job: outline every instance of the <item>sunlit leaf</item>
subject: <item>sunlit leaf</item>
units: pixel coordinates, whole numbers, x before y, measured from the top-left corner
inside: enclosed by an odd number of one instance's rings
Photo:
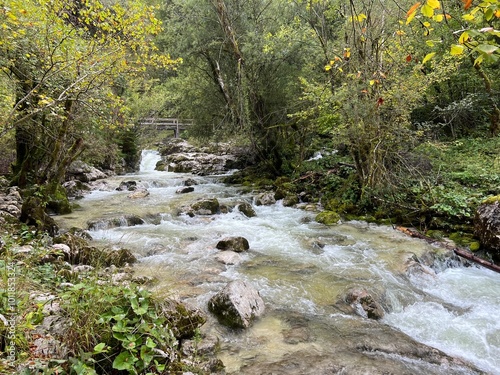
[[[433,47],[434,47],[435,44],[434,43],[432,40],[426,40],[426,42],[425,42],[428,46]]]
[[[463,44],[469,40],[469,33],[466,31],[462,33],[459,38],[459,43],[462,44]]]
[[[465,47],[462,45],[452,45],[451,47],[450,54],[454,56],[460,55],[463,54]]]
[[[426,4],[424,4],[421,9],[421,13],[425,16],[429,18],[433,17],[434,13],[434,9],[428,5]]]
[[[431,26],[430,22],[426,21],[424,23],[423,21],[423,26],[427,27],[427,28]]]
[[[438,0],[427,0],[427,5],[434,9],[440,9],[441,5],[440,7],[440,1]]]
[[[437,22],[441,22],[445,19],[444,18],[443,14],[438,14],[434,16],[433,19],[433,20]]]
[[[488,8],[485,13],[484,16],[487,21],[490,21],[493,17],[494,16],[494,12],[492,8]]]
[[[424,64],[435,56],[436,52],[432,52],[432,53],[427,54],[422,61],[422,64]]]
[[[418,8],[420,7],[421,3],[422,2],[417,2],[409,9],[406,15],[407,19],[408,18],[413,15],[413,17],[415,13]]]
[[[407,26],[414,18],[416,14],[416,12],[412,12],[407,18],[406,23]]]
[[[465,14],[467,15],[463,15],[462,18],[463,19],[467,21],[471,21],[474,20],[475,16],[474,18],[474,15],[470,14]]]

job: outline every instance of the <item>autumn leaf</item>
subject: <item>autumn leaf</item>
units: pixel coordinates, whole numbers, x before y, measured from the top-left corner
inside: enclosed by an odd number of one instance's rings
[[[464,4],[464,9],[466,10],[470,8],[472,4],[473,0],[462,0]]]
[[[440,9],[441,5],[440,7],[440,1],[438,0],[427,0],[427,5],[431,7],[433,9]]]
[[[407,19],[408,18],[413,14],[414,14],[417,9],[418,9],[421,4],[421,2],[418,2],[414,4],[408,11],[406,15]]]
[[[410,53],[408,56],[407,54],[406,61],[406,62],[410,62],[412,59],[412,57]]]
[[[462,45],[452,45],[451,47],[450,54],[454,56],[460,55],[463,54],[465,47]]]
[[[428,61],[433,58],[436,53],[437,52],[433,52],[428,54],[427,54],[422,61],[422,64],[424,64]]]

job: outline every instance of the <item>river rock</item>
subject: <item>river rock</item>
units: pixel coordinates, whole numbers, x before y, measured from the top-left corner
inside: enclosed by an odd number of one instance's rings
[[[233,251],[237,253],[243,252],[249,249],[249,244],[247,239],[243,237],[226,237],[218,242],[216,246],[217,249],[222,250],[226,250]]]
[[[360,315],[368,318],[378,320],[384,317],[384,311],[382,307],[373,297],[367,290],[360,288],[355,288],[348,292],[345,299],[347,303],[351,305],[356,312]]]
[[[198,182],[192,178],[189,178],[183,182],[184,186],[194,186],[198,185]]]
[[[220,212],[220,206],[219,201],[215,198],[211,199],[204,199],[196,202],[191,205],[191,211],[193,214],[204,215],[212,215],[216,214]]]
[[[206,322],[206,318],[200,310],[191,308],[184,304],[172,299],[167,299],[161,303],[161,312],[168,322],[175,337],[179,340],[192,338],[196,333],[199,327],[200,327]]]
[[[274,193],[270,192],[265,192],[260,194],[255,197],[255,204],[258,206],[265,205],[263,206],[275,204],[276,202],[274,195]]]
[[[144,198],[150,195],[150,193],[147,189],[143,188],[140,188],[134,191],[130,194],[128,196],[129,199],[139,199]]]
[[[316,216],[315,220],[320,223],[327,225],[333,225],[337,224],[340,220],[341,219],[339,214],[338,213],[334,211],[330,211],[326,210],[321,212]]]
[[[185,186],[176,190],[176,194],[184,194],[189,193],[194,191],[194,187],[192,186]]]
[[[474,228],[475,234],[479,239],[482,245],[487,248],[496,252],[497,259],[500,258],[500,196],[498,196],[488,200],[477,208],[474,220]]]
[[[113,228],[118,227],[133,226],[145,224],[145,221],[140,217],[136,215],[126,215],[118,217],[110,218],[103,219],[105,218],[91,220],[87,221],[87,230],[99,230]]]
[[[133,191],[137,190],[138,186],[136,181],[131,180],[129,181],[122,181],[118,187],[115,189],[118,191]]]
[[[208,308],[218,319],[219,323],[232,328],[248,328],[254,320],[263,315],[265,311],[265,304],[258,291],[253,286],[246,282],[241,280],[236,280],[229,283],[219,292],[210,299],[208,303]]]
[[[241,263],[243,259],[242,258],[237,252],[231,251],[222,251],[215,256],[215,259],[219,262],[226,265],[237,265]]]
[[[66,175],[66,180],[70,180],[75,179],[84,182],[88,182],[106,178],[108,176],[104,173],[96,168],[85,163],[83,161],[77,160],[72,163],[69,167],[66,172],[67,176]]]
[[[242,213],[249,218],[257,216],[256,215],[256,213],[254,209],[251,204],[246,202],[242,202],[237,205],[237,210]]]

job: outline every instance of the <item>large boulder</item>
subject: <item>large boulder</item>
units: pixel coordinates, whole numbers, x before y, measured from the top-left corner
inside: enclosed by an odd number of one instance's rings
[[[238,253],[244,252],[245,251],[249,249],[249,243],[247,239],[243,237],[240,237],[237,236],[233,237],[227,237],[221,240],[217,243],[216,248],[220,250],[225,250],[232,251]]]
[[[496,258],[500,257],[500,195],[487,200],[477,209],[474,220],[474,228],[475,234],[479,239],[483,247],[496,252]]]
[[[238,211],[242,213],[249,218],[257,216],[256,215],[256,213],[254,209],[251,204],[246,202],[241,202],[243,203],[239,203],[236,207]]]
[[[66,180],[70,180],[75,179],[84,182],[88,182],[106,178],[107,176],[105,173],[92,166],[89,165],[79,160],[72,163],[69,167],[66,173],[67,175]]]
[[[248,328],[254,320],[263,315],[265,311],[265,304],[258,291],[251,285],[244,281],[236,280],[229,283],[219,292],[210,299],[208,303],[208,308],[217,318],[220,324],[233,328]]]
[[[220,206],[219,201],[215,198],[211,199],[204,199],[196,202],[191,205],[191,209],[193,214],[204,215],[212,215],[216,214],[220,212]]]

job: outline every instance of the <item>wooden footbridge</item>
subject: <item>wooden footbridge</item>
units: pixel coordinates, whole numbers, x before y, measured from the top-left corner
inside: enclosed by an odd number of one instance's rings
[[[174,137],[177,138],[179,137],[181,131],[186,130],[188,127],[193,125],[193,119],[165,118],[152,118],[143,118],[139,120],[139,125],[152,128],[156,130],[174,130]]]

